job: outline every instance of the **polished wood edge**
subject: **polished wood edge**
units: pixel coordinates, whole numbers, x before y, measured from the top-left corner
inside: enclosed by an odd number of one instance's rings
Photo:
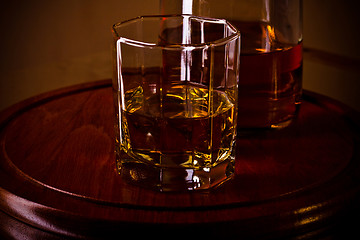
[[[120,230],[133,230],[141,228],[151,234],[155,234],[159,232],[178,230],[193,232],[189,227],[188,223],[148,222],[137,222],[135,223],[123,221],[107,221],[103,219],[88,218],[59,210],[35,203],[30,202],[20,197],[16,196],[0,188],[0,200],[7,199],[7,209],[2,209],[12,217],[31,226],[53,233],[72,238],[81,238],[99,235],[101,240],[106,236],[112,237]],[[255,226],[262,226],[261,233],[266,234],[277,234],[283,236],[301,232],[310,231],[319,227],[328,227],[341,222],[351,222],[355,216],[348,218],[343,213],[354,211],[348,207],[354,205],[358,202],[354,201],[344,202],[341,196],[336,199],[320,204],[316,204],[301,208],[295,209],[279,215],[279,214],[268,215],[261,218],[251,219],[247,221],[235,219],[233,221],[217,222],[212,222],[192,223],[192,229],[196,229],[211,226],[217,229],[234,229],[230,235],[255,236],[259,233]],[[277,225],[279,221],[283,224]],[[219,230],[218,234],[224,230]]]
[[[40,204],[36,203],[15,195],[0,187],[0,204],[1,208],[0,210],[4,212],[14,218],[32,226],[40,228],[47,231],[54,232],[58,233],[63,235],[77,237],[74,234],[60,227],[54,225],[53,222],[47,222],[48,217],[53,216],[55,219],[61,217],[61,215],[65,216],[70,217],[72,214]],[[21,208],[18,207],[21,206]]]

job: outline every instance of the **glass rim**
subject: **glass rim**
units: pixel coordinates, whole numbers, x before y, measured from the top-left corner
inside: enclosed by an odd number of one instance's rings
[[[220,46],[232,41],[240,37],[241,35],[239,30],[233,26],[230,22],[225,19],[221,19],[205,17],[198,16],[190,14],[171,14],[169,15],[144,15],[133,18],[126,20],[113,24],[112,29],[113,34],[117,38],[117,42],[123,43],[137,47],[153,49],[153,48],[157,48],[170,50],[181,49],[186,49],[190,50],[195,49],[207,49],[205,48]],[[115,29],[123,25],[132,22],[141,21],[145,19],[152,18],[177,18],[179,17],[187,17],[190,19],[197,19],[208,22],[217,23],[222,23],[231,29],[233,33],[226,37],[220,38],[216,40],[202,43],[171,43],[163,45],[158,45],[158,43],[142,41],[135,40],[130,38],[120,36]]]

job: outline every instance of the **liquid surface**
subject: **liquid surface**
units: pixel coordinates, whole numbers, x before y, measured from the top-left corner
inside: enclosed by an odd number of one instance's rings
[[[230,156],[235,139],[236,126],[234,124],[236,114],[234,110],[234,103],[225,91],[214,90],[209,92],[207,88],[200,87],[201,85],[188,83],[163,87],[160,93],[150,93],[141,87],[133,88],[125,93],[124,103],[125,108],[121,110],[120,125],[122,129],[120,135],[122,149],[128,154],[136,159],[165,167],[175,167],[200,168],[213,166],[226,159]]]

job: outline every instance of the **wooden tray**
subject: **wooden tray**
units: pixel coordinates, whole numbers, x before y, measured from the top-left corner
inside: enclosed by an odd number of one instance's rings
[[[115,171],[112,92],[110,79],[71,87],[44,94],[22,102],[4,111],[0,118],[0,208],[3,212],[0,217],[1,229],[4,235],[25,229],[10,227],[7,221],[23,224],[37,232],[53,233],[73,237],[103,237],[126,233],[139,234],[165,234],[210,236],[269,237],[313,236],[341,226],[358,204],[360,185],[360,119],[358,113],[335,101],[320,95],[305,91],[299,116],[290,127],[280,130],[260,132],[237,138],[236,177],[219,188],[205,192],[161,193],[126,184]]]

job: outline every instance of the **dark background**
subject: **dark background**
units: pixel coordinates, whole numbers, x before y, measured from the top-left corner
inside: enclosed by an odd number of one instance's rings
[[[12,0],[1,4],[0,13],[0,27],[1,31],[0,40],[0,110],[5,108],[19,101],[37,94],[62,87],[111,77],[111,46],[112,36],[110,30],[113,23],[145,14],[159,14],[159,0],[101,0],[56,0],[48,1],[40,0],[20,1]],[[303,83],[304,89],[312,90],[333,97],[360,111],[360,52],[359,43],[360,39],[359,26],[360,4],[355,1],[330,0],[326,1],[314,0],[303,0],[304,20],[304,75]]]

